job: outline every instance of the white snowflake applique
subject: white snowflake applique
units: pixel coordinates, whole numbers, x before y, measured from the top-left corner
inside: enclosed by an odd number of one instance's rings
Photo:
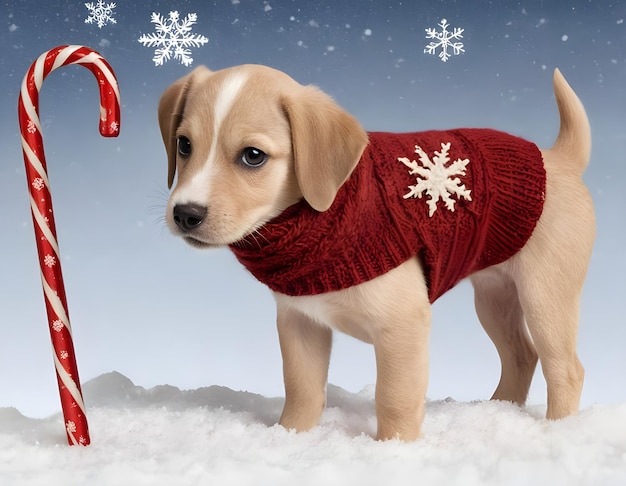
[[[28,120],[27,127],[27,132],[33,134],[37,131],[37,129],[35,124],[33,120]]]
[[[442,28],[441,32],[437,31],[436,29],[430,28],[425,29],[427,39],[436,39],[428,44],[424,50],[424,53],[436,55],[438,48],[442,48],[438,56],[445,63],[451,56],[448,49],[451,48],[453,53],[452,55],[458,55],[464,52],[464,46],[462,42],[455,42],[459,39],[463,38],[462,34],[465,30],[462,28],[454,28],[453,32],[448,32],[447,27],[449,26],[448,22],[444,17],[438,25]]]
[[[89,16],[85,19],[85,23],[90,24],[96,23],[99,28],[101,28],[108,23],[115,24],[117,23],[113,16],[113,11],[116,7],[115,3],[104,4],[103,0],[98,0],[97,4],[91,3],[85,3],[85,7],[89,10]]]
[[[416,161],[412,161],[405,157],[399,157],[398,160],[408,167],[410,175],[417,175],[417,184],[408,186],[410,192],[404,195],[404,200],[411,197],[420,198],[425,194],[431,198],[427,202],[429,209],[429,218],[436,212],[438,200],[442,200],[448,210],[454,212],[455,208],[455,201],[452,196],[471,201],[471,190],[467,189],[458,176],[466,176],[466,166],[470,163],[470,159],[458,159],[447,165],[450,160],[449,154],[451,143],[442,143],[440,152],[434,151],[435,155],[431,161],[429,157],[420,146],[415,145],[415,153],[419,155],[419,161],[421,165]]]
[[[181,20],[178,11],[170,11],[167,19],[160,14],[152,12],[151,23],[155,24],[155,33],[148,35],[144,34],[137,40],[146,47],[156,47],[154,57],[152,59],[156,66],[162,65],[171,58],[173,53],[174,59],[178,59],[183,65],[190,66],[193,62],[190,47],[200,47],[208,42],[208,38],[202,35],[196,34],[192,34],[192,27],[197,21],[197,13],[191,13]]]

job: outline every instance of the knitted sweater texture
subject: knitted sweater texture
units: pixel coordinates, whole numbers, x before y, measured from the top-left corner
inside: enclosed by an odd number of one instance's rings
[[[293,296],[318,294],[347,288],[380,276],[416,255],[420,257],[423,265],[431,303],[471,273],[507,260],[522,248],[532,233],[542,212],[545,193],[545,171],[540,150],[532,143],[508,134],[488,129],[459,129],[455,130],[398,134],[369,132],[369,143],[354,171],[338,192],[333,204],[327,211],[317,212],[304,200],[288,208],[278,217],[264,225],[257,233],[230,246],[238,259],[255,277],[275,291]]]

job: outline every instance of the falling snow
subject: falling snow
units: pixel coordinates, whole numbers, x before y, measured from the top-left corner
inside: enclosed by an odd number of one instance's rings
[[[178,11],[171,11],[167,18],[158,13],[152,13],[151,22],[155,24],[155,29],[156,33],[150,34],[144,34],[137,40],[146,47],[155,47],[155,54],[152,60],[156,66],[160,66],[173,57],[181,62],[184,66],[190,66],[193,62],[190,47],[200,47],[208,42],[208,38],[202,35],[191,33],[192,27],[197,21],[197,13],[191,13],[181,20]]]

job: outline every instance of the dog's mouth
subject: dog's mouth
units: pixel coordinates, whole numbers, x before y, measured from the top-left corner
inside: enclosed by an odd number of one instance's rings
[[[195,235],[187,233],[185,234],[179,235],[186,243],[193,247],[197,249],[211,249],[222,248],[227,247],[231,245],[236,245],[240,242],[245,241],[250,235],[246,234],[239,238],[230,239],[226,240],[221,240],[207,241],[204,239],[202,239]]]
[[[200,249],[205,249],[216,248],[224,245],[221,245],[213,244],[202,241],[191,236],[187,235],[188,236],[183,236],[183,240],[188,244],[193,247]]]

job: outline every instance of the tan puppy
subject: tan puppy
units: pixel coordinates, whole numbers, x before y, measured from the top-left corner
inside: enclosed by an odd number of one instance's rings
[[[168,184],[171,188],[177,170],[178,179],[167,206],[166,220],[171,231],[199,249],[231,245],[235,250],[243,239],[263,241],[265,225],[302,200],[321,215],[331,208],[338,192],[353,172],[368,144],[368,135],[356,120],[315,87],[300,85],[285,74],[264,66],[244,65],[212,73],[202,66],[173,84],[164,93],[159,104],[159,121],[169,160]],[[582,104],[557,70],[553,79],[562,124],[554,147],[541,151],[546,172],[544,209],[528,241],[510,258],[471,275],[479,319],[498,350],[502,365],[501,380],[492,398],[524,404],[538,358],[546,378],[548,398],[547,417],[555,420],[578,411],[584,372],[576,353],[579,300],[593,245],[595,224],[592,201],[581,179],[590,155],[590,127]],[[431,321],[430,299],[421,256],[413,256],[395,268],[365,282],[341,290],[297,296],[275,291],[279,335],[283,359],[286,401],[279,424],[301,432],[316,425],[324,407],[332,330],[338,330],[374,345],[377,365],[376,404],[379,439],[415,440],[420,434],[428,376],[428,344]],[[465,191],[465,200],[481,196],[475,192]]]

